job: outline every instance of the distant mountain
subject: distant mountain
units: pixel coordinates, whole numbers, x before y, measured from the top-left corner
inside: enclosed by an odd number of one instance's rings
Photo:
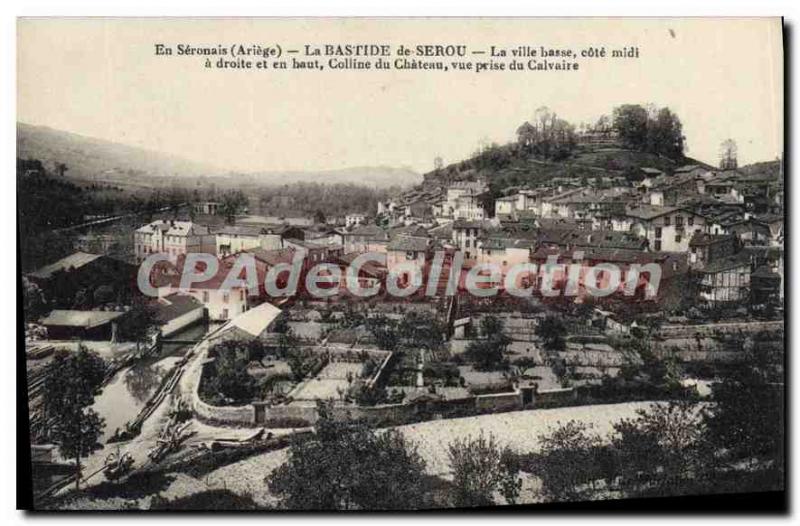
[[[233,173],[225,170],[172,155],[54,129],[48,127],[17,123],[17,157],[25,159],[32,158],[41,160],[47,168],[55,171],[56,164],[61,163],[68,165],[67,177],[94,181],[123,182],[132,183],[134,177],[141,183],[157,183],[146,179],[171,177],[190,178],[219,178],[229,185],[249,184],[254,185],[282,185],[295,182],[342,183],[352,183],[375,187],[406,186],[416,184],[423,180],[421,175],[408,169],[382,166],[374,167],[359,167],[320,171],[289,171],[283,172]]]
[[[57,163],[62,163],[68,166],[67,177],[95,180],[114,180],[134,176],[153,176],[157,177],[172,176],[182,177],[221,174],[222,170],[171,155],[54,129],[48,127],[17,123],[17,157],[39,159],[50,169]]]
[[[766,161],[754,163],[740,167],[739,170],[747,175],[751,176],[766,177],[781,178],[783,168],[781,160],[774,160],[772,161]]]
[[[421,183],[423,179],[422,175],[407,168],[399,168],[384,166],[374,167],[355,167],[332,170],[312,171],[263,172],[248,174],[251,180],[262,184],[281,185],[291,182],[336,184],[341,183],[349,183],[358,184],[381,188],[387,188],[393,186],[411,186]]]

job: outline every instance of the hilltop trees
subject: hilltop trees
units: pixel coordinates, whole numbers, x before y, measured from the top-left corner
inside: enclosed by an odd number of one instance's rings
[[[76,353],[57,353],[49,365],[43,388],[43,402],[46,418],[50,426],[50,435],[64,457],[74,459],[76,468],[76,488],[79,487],[81,468],[80,459],[103,447],[98,441],[105,421],[91,408],[95,396],[100,393],[106,369],[105,362],[96,354],[80,345]]]
[[[662,155],[677,160],[683,156],[684,148],[684,140],[680,119],[668,108],[645,107],[637,104],[626,104],[613,109],[613,125],[624,145],[628,148],[640,151]]]
[[[518,144],[523,151],[548,159],[559,160],[568,157],[574,148],[576,143],[574,126],[559,117],[555,113],[545,106],[537,109],[532,119],[522,124],[517,130]]]

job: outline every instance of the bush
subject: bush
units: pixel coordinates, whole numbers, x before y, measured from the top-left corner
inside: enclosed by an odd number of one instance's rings
[[[242,496],[227,490],[214,489],[170,500],[164,499],[157,495],[152,498],[151,503],[150,510],[178,510],[187,511],[191,510],[204,511],[223,511],[256,510],[261,509],[249,495]]]

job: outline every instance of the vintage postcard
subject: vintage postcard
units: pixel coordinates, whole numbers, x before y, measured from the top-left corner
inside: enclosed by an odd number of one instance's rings
[[[785,490],[784,29],[780,18],[19,18],[17,24],[17,185],[21,319],[19,405],[27,408],[29,443],[19,444],[19,469],[29,470],[31,506],[37,510],[372,510],[491,509],[697,495],[780,494]]]

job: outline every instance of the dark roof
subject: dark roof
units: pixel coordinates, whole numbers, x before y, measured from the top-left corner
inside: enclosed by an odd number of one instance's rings
[[[157,319],[164,323],[188,313],[204,306],[192,296],[175,293],[160,299],[155,305]]]
[[[73,254],[41,268],[30,274],[31,277],[43,279],[49,279],[55,273],[59,271],[65,271],[71,268],[79,268],[90,263],[95,260],[105,256],[81,252],[77,252]]]
[[[491,223],[487,221],[475,220],[468,220],[460,218],[453,221],[452,226],[453,229],[487,229],[491,227]]]
[[[389,229],[388,234],[390,239],[393,239],[399,236],[405,235],[409,235],[421,237],[427,237],[428,233],[426,229],[419,225],[412,225],[408,226],[397,227]]]
[[[714,235],[700,232],[696,232],[692,237],[689,244],[690,247],[711,245],[717,243],[727,242],[735,239],[735,235],[726,235],[722,234],[718,235]]]
[[[361,225],[346,233],[345,235],[352,236],[361,236],[377,240],[388,240],[388,233],[380,227],[376,225]]]
[[[709,274],[721,272],[748,265],[750,265],[750,256],[746,253],[742,252],[732,256],[711,261],[700,271],[704,273]]]
[[[359,272],[371,277],[381,277],[386,271],[386,267],[371,260],[361,265],[359,269]],[[364,255],[362,252],[352,252],[350,253],[343,254],[337,258],[340,264],[346,266],[344,267],[351,265],[354,260],[358,257]]]
[[[698,169],[702,169],[702,166],[695,164],[691,164],[689,165],[680,166],[674,170],[674,173],[683,173],[692,171]]]
[[[576,252],[583,252],[583,261],[599,261],[623,263],[637,263],[664,262],[668,259],[667,255],[642,252],[638,250],[620,249],[592,248],[589,247],[585,248],[578,248],[567,250],[557,249],[541,248],[535,251],[531,257],[532,259],[541,260],[553,255],[572,259]]]
[[[762,265],[757,269],[753,272],[751,276],[755,278],[768,279],[780,280],[781,279],[780,275],[776,273],[771,271],[767,265]]]
[[[627,215],[638,219],[649,220],[678,211],[681,208],[677,207],[648,205],[637,205],[639,206],[632,207],[627,210]]]
[[[600,230],[586,231],[578,230],[571,232],[562,239],[566,242],[570,243],[575,246],[584,246],[600,248],[642,250],[649,244],[645,238],[636,236],[627,232],[623,232],[610,230]]]
[[[420,252],[425,251],[429,248],[430,242],[430,238],[425,237],[405,235],[401,235],[392,240],[387,246],[387,250],[412,252]]]
[[[510,248],[530,249],[534,243],[529,239],[525,239],[502,237],[493,237],[491,238],[487,238],[483,240],[481,248],[483,249],[498,250]]]
[[[270,250],[265,250],[261,248],[255,248],[242,251],[248,253],[253,254],[256,259],[273,266],[282,263],[291,263],[294,255],[295,251],[290,248],[286,248]]]
[[[267,233],[266,228],[261,226],[230,225],[224,227],[216,232],[218,234],[229,235],[252,236],[258,236],[263,233]]]
[[[104,325],[124,315],[125,311],[92,311],[70,310],[53,310],[39,322],[43,325],[48,326],[59,326],[78,327],[88,329]]]

